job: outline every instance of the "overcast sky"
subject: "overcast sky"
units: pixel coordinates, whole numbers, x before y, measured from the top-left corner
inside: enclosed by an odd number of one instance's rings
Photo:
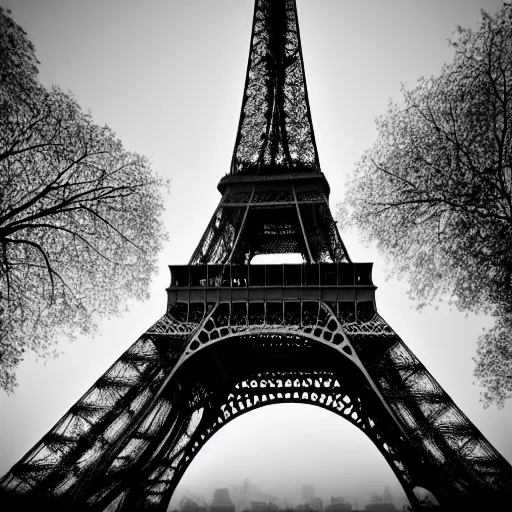
[[[19,370],[19,386],[13,396],[0,395],[0,475],[36,443],[132,342],[163,314],[166,305],[167,265],[187,262],[219,200],[216,183],[228,171],[239,118],[249,45],[254,0],[87,0],[0,0],[36,45],[42,83],[72,90],[83,108],[90,109],[98,123],[111,126],[128,149],[148,155],[158,173],[172,178],[172,191],[166,202],[165,222],[172,239],[161,254],[161,271],[153,283],[150,302],[134,304],[126,317],[99,322],[99,335],[92,339],[80,338],[74,344],[60,343],[63,356],[44,365],[28,358]],[[435,74],[452,55],[447,42],[456,26],[476,27],[482,9],[494,14],[502,0],[297,0],[309,98],[321,166],[331,185],[331,209],[342,199],[344,183],[364,149],[370,147],[375,136],[374,118],[386,112],[389,97],[399,100],[401,82],[412,87],[419,76]],[[359,500],[361,482],[365,481],[369,491],[382,491],[386,483],[396,488],[396,480],[376,448],[357,429],[335,415],[311,406],[287,405],[262,408],[233,421],[210,440],[191,465],[179,487],[202,488],[207,495],[214,488],[242,482],[245,476],[262,489],[299,501],[301,483],[313,483],[324,499],[336,494]],[[466,316],[443,307],[417,312],[406,296],[407,283],[385,279],[385,263],[375,249],[361,246],[355,233],[341,233],[353,261],[373,261],[378,310],[485,436],[511,462],[512,403],[499,412],[495,407],[483,410],[472,374],[477,336],[491,323],[486,317]]]

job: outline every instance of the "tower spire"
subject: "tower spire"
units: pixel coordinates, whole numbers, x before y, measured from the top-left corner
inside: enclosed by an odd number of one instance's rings
[[[230,174],[280,174],[288,172],[320,172],[320,167],[309,106],[295,0],[274,1],[270,0],[256,0],[254,14],[249,58],[240,118],[231,167]]]
[[[190,264],[217,263],[249,263],[253,257],[259,254],[300,253],[305,262],[348,262],[350,259],[328,205],[329,185],[320,169],[308,99],[295,0],[256,0],[253,21],[250,51],[240,118],[230,172],[220,180],[218,188],[223,197],[190,260]]]

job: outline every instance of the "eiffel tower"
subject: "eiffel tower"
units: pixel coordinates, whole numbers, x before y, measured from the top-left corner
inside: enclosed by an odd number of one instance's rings
[[[444,510],[469,510],[479,505],[483,511],[512,496],[512,467],[479,432],[392,329],[377,313],[370,263],[352,263],[328,207],[329,185],[320,169],[307,94],[295,0],[256,0],[249,58],[239,126],[230,171],[217,185],[222,198],[188,265],[172,266],[166,313],[128,349],[40,441],[0,480],[2,510],[45,509],[55,511],[165,511],[180,479],[205,442],[230,420],[264,405],[293,402],[315,405],[336,413],[363,431],[379,450],[398,479],[415,511],[422,507],[416,493],[420,487],[431,492]],[[302,253],[303,264],[259,265],[249,263],[256,254]]]

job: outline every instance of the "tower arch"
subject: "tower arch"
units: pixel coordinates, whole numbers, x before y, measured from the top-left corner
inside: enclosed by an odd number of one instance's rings
[[[145,500],[154,500],[154,481],[158,482],[161,500],[170,501],[173,492],[189,466],[206,442],[231,421],[259,408],[277,404],[292,403],[312,405],[334,413],[362,431],[377,448],[403,487],[410,502],[414,503],[414,479],[407,469],[409,462],[402,459],[404,438],[393,434],[389,413],[361,370],[342,352],[316,339],[270,331],[263,336],[252,333],[218,340],[195,353],[185,361],[175,373],[169,386],[180,387],[182,399],[185,390],[189,390],[188,402],[191,406],[189,422],[196,413],[196,422],[175,444],[186,444],[181,452],[175,452],[170,444],[168,453],[161,456],[158,466],[145,468],[153,476],[142,479],[147,489],[129,489],[126,502],[133,504],[135,500],[142,508]],[[172,475],[166,470],[170,467],[174,468]]]

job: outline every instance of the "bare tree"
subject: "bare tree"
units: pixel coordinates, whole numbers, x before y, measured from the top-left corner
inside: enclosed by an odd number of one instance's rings
[[[366,241],[375,241],[394,267],[393,273],[409,279],[411,297],[419,301],[419,307],[443,299],[463,311],[483,312],[497,316],[496,326],[479,339],[475,374],[486,388],[484,404],[494,402],[501,406],[512,394],[512,141],[511,133],[512,111],[512,8],[505,4],[493,17],[482,11],[482,21],[477,31],[458,28],[451,42],[454,52],[453,62],[444,66],[439,76],[420,80],[413,90],[403,89],[403,104],[391,103],[387,114],[377,120],[378,137],[374,145],[360,160],[339,215],[342,223],[359,227]]]
[[[63,335],[71,337],[76,333],[89,333],[95,329],[95,319],[120,313],[127,298],[147,298],[149,282],[156,269],[156,257],[166,237],[160,218],[163,210],[161,191],[168,183],[155,175],[144,157],[126,151],[110,128],[96,125],[90,114],[82,111],[74,98],[55,87],[47,91],[37,80],[37,62],[32,45],[21,28],[0,7],[0,387],[10,392],[16,384],[15,372],[26,351],[34,351],[39,357],[49,355],[57,337]]]

